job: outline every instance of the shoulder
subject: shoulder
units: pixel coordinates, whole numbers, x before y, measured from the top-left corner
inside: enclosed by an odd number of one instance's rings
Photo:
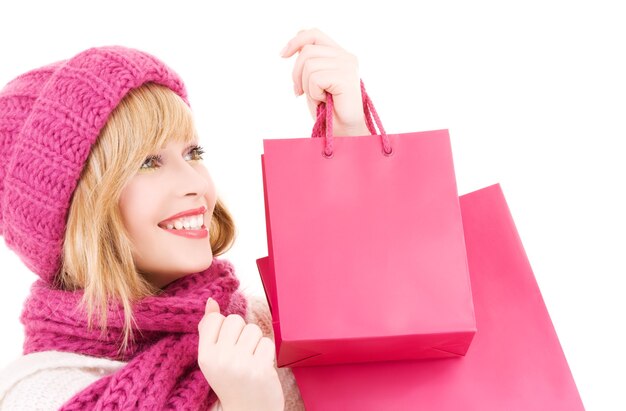
[[[33,409],[48,410],[57,409],[74,395],[98,379],[115,371],[124,366],[124,362],[59,351],[46,351],[24,355],[20,357],[0,371],[0,410],[12,410]]]

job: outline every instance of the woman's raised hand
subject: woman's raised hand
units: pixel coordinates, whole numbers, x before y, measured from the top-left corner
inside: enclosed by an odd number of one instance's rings
[[[317,104],[326,101],[325,91],[332,94],[334,110],[333,117],[333,134],[337,136],[358,135],[369,135],[370,133],[366,125],[363,107],[357,57],[343,49],[334,41],[317,28],[299,31],[296,36],[289,41],[281,53],[282,57],[286,58],[291,56],[295,53],[299,53],[292,73],[295,95],[306,94],[309,110],[315,121],[317,112]]]
[[[273,411],[284,409],[284,397],[280,381],[274,365],[275,357],[274,343],[271,339],[263,336],[262,331],[256,324],[246,324],[241,316],[233,314],[225,316],[220,313],[220,307],[216,301],[209,298],[206,305],[205,314],[198,325],[199,335],[198,364],[207,381],[218,397],[224,411],[264,410]]]

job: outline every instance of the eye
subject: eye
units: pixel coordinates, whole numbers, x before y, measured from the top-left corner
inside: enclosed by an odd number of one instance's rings
[[[190,149],[189,154],[193,155],[192,161],[193,160],[201,160],[205,159],[201,156],[205,153],[204,148],[198,145],[195,145]]]
[[[149,169],[154,167],[148,165],[151,164],[152,161],[158,161],[159,163],[163,160],[162,159],[161,155],[152,155],[148,157],[147,157],[143,164],[142,164],[140,168],[143,169]],[[148,166],[146,167],[147,164]]]

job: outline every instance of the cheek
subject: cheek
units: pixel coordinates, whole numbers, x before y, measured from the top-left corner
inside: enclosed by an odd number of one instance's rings
[[[154,197],[155,190],[151,190],[149,186],[145,184],[141,184],[137,181],[131,181],[124,189],[120,198],[119,205],[124,224],[132,238],[139,237],[143,230],[145,232],[146,224],[151,224],[153,218],[158,218],[151,206],[157,203]]]
[[[149,264],[156,259],[158,260],[160,248],[156,242],[158,237],[155,234],[159,229],[157,225],[160,216],[157,209],[158,199],[154,197],[158,191],[152,189],[152,187],[144,181],[135,177],[124,189],[120,197],[119,206],[124,225],[127,231],[134,248],[133,253],[134,262],[137,268],[142,271],[149,271],[151,268]],[[150,228],[154,225],[154,229]]]

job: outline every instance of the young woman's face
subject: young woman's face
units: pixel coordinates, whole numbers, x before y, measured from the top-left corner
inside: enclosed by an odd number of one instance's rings
[[[213,258],[208,231],[216,200],[215,188],[207,169],[202,163],[201,150],[196,144],[170,142],[165,148],[147,159],[124,189],[120,199],[120,208],[124,222],[135,248],[133,256],[137,268],[154,285],[161,288],[173,281],[188,274],[204,270],[210,266]],[[169,220],[173,216],[190,211],[192,215]],[[197,220],[200,215],[204,220]],[[201,229],[193,228],[200,225]]]

